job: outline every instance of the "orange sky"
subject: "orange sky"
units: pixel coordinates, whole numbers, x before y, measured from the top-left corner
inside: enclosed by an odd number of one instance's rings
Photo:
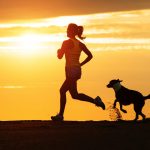
[[[19,19],[21,20],[25,19],[42,18],[46,18],[58,16],[62,16],[87,14],[105,12],[110,12],[128,10],[145,9],[150,8],[150,2],[147,0],[110,0],[82,0],[57,0],[53,1],[49,0],[27,0],[23,1],[17,0],[1,0],[0,3],[0,15],[1,21],[7,21]]]

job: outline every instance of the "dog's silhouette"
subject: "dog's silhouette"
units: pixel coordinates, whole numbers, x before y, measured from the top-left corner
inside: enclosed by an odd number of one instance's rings
[[[120,104],[120,110],[125,113],[127,113],[127,111],[122,108],[122,105],[128,105],[132,104],[134,105],[134,109],[136,113],[136,116],[134,120],[136,121],[137,120],[139,115],[141,115],[144,121],[146,117],[145,116],[142,112],[142,109],[145,103],[146,98],[147,99],[150,99],[150,94],[147,96],[143,96],[140,92],[133,90],[128,89],[125,87],[121,85],[122,80],[116,79],[118,80],[111,80],[107,86],[109,88],[113,88],[115,92],[116,100],[114,102],[114,108],[116,107],[116,103],[119,102]]]

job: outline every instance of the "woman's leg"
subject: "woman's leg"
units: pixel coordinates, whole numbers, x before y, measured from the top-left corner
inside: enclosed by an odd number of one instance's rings
[[[78,93],[77,88],[77,80],[73,79],[70,79],[70,82],[69,91],[73,99],[78,99],[78,100],[90,102],[95,104],[95,103],[94,99],[89,96],[86,95],[82,93]]]
[[[69,80],[66,79],[60,89],[60,110],[59,115],[63,116],[65,108],[66,102],[66,93],[69,89],[69,83],[70,85]]]

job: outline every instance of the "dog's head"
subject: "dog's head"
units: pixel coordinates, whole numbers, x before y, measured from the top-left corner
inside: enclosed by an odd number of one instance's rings
[[[122,82],[122,80],[116,79],[118,80],[115,79],[113,80],[111,80],[107,86],[109,88],[113,88],[115,84]]]

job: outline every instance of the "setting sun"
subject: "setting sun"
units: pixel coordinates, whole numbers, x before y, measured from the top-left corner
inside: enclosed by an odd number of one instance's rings
[[[25,33],[27,34],[23,34],[17,37],[15,43],[14,47],[17,49],[18,49],[18,53],[25,54],[31,54],[42,53],[46,50],[49,50],[49,52],[53,52],[56,48],[57,50],[57,44],[54,43],[56,43],[60,41],[64,40],[64,35],[60,34],[54,35],[56,34],[43,34],[29,33]],[[53,44],[51,44],[52,42]]]
[[[32,54],[38,51],[40,44],[42,40],[43,39],[39,37],[41,36],[34,34],[29,34],[31,33],[27,34],[26,34],[19,37],[19,42],[16,43],[16,47],[20,48],[20,52],[24,54]]]

